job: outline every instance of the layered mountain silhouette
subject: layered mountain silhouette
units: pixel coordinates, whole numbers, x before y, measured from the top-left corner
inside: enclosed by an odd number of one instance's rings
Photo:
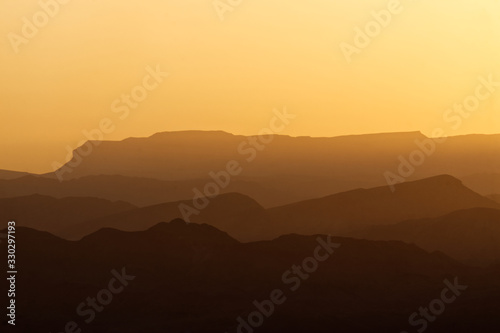
[[[468,189],[458,180],[450,176],[444,175],[397,185],[394,193],[388,186],[370,189],[360,189],[341,193],[318,199],[304,201],[269,209],[265,209],[250,197],[236,193],[223,194],[214,198],[198,199],[198,203],[188,200],[166,203],[139,208],[125,205],[124,209],[110,214],[108,210],[101,214],[90,206],[84,207],[92,202],[83,200],[79,202],[84,210],[92,211],[92,217],[83,215],[66,223],[67,227],[54,229],[52,224],[59,219],[53,217],[54,211],[39,212],[24,224],[40,230],[50,231],[63,238],[74,240],[79,239],[102,228],[114,228],[126,231],[136,231],[145,230],[161,221],[166,221],[183,217],[181,206],[193,208],[199,213],[188,216],[191,222],[209,224],[229,233],[233,237],[241,241],[250,241],[271,239],[284,234],[293,233],[308,235],[320,233],[336,235],[350,235],[352,231],[363,230],[368,226],[393,224],[410,219],[434,218],[460,210],[479,208],[500,209],[499,204]],[[197,210],[195,205],[206,204],[205,208]],[[51,228],[45,227],[46,222]]]
[[[462,178],[466,186],[479,193],[485,195],[489,195],[494,194],[500,191],[500,173],[485,173],[483,174],[476,174],[467,176]]]
[[[16,283],[17,323],[14,329],[3,318],[1,332],[67,331],[100,332],[252,333],[257,332],[411,332],[423,329],[410,316],[441,297],[450,284],[468,286],[454,292],[456,297],[425,332],[497,332],[500,322],[496,309],[500,295],[500,201],[496,178],[500,173],[500,135],[472,135],[433,140],[417,132],[345,136],[332,138],[270,136],[264,145],[257,136],[239,136],[221,132],[188,131],[159,133],[148,138],[131,138],[121,141],[91,142],[94,151],[83,158],[77,148],[71,161],[55,172],[42,175],[0,171],[0,220],[16,222],[16,252],[19,272]],[[286,300],[267,311],[261,305],[279,288]],[[246,323],[257,309],[266,312],[259,327],[252,328]],[[107,304],[101,308],[88,309],[83,316],[81,306],[94,297]],[[386,183],[387,172],[405,181],[391,187]],[[122,282],[123,288],[109,299],[111,282]],[[6,242],[0,242],[0,248],[7,254]],[[206,193],[206,188],[216,189],[216,195]],[[320,252],[328,258],[320,261]]]
[[[90,175],[118,175],[151,178],[173,181],[178,180],[206,179],[209,173],[224,170],[228,161],[238,161],[243,168],[239,176],[277,190],[295,193],[303,193],[311,198],[361,187],[374,187],[386,184],[385,173],[402,174],[405,179],[415,180],[442,174],[448,174],[460,178],[472,175],[500,173],[500,135],[471,135],[452,137],[435,141],[418,132],[358,135],[328,138],[294,137],[274,135],[270,143],[264,144],[256,137],[247,137],[220,132],[187,131],[158,133],[148,138],[131,138],[121,141],[93,142],[93,153],[83,158],[76,149],[72,160],[55,173],[62,179],[72,179]],[[470,178],[469,186],[481,188],[481,179]]]
[[[90,198],[70,198],[56,199],[51,197],[39,195],[31,195],[29,196],[0,199],[0,220],[5,221],[15,221],[18,226],[22,226],[34,228],[52,233],[59,234],[86,220],[132,210],[138,207],[125,202],[113,202],[102,199]]]
[[[498,203],[500,203],[500,194],[493,194],[491,195],[490,195],[487,197],[494,201]]]
[[[500,262],[500,210],[484,208],[475,208],[459,211],[440,217],[406,221],[393,225],[371,227],[363,231],[351,234],[360,238],[376,240],[397,240],[415,244],[428,251],[441,251],[460,261],[475,264],[489,265],[496,262]]]
[[[369,241],[335,237],[331,239],[324,235],[307,236],[289,235],[270,241],[242,244],[211,226],[185,223],[178,220],[169,223],[161,223],[143,232],[124,232],[106,228],[77,242],[66,241],[46,233],[24,228],[17,229],[18,237],[31,246],[19,246],[17,259],[23,264],[23,274],[18,274],[17,323],[15,330],[3,323],[2,332],[63,331],[68,322],[74,322],[82,331],[95,332],[238,332],[239,318],[246,320],[256,309],[256,304],[268,300],[273,291],[280,290],[284,302],[269,309],[257,332],[331,332],[333,328],[341,332],[381,332],[413,330],[408,321],[411,314],[442,295],[446,280],[466,287],[429,328],[427,332],[492,332],[499,324],[499,316],[492,311],[500,296],[500,270],[492,268],[487,270],[471,269],[439,253],[430,254],[414,246],[398,242]],[[110,286],[123,288],[98,311],[88,311],[91,307],[85,304],[91,297],[104,300],[102,291]],[[300,278],[290,270],[294,266],[301,266],[305,259],[313,257],[316,253],[325,256],[316,268]],[[86,311],[86,315],[78,315],[77,310],[83,302]],[[249,331],[241,327],[239,332]]]
[[[0,170],[0,180],[5,179],[14,179],[29,175],[29,173],[13,171],[5,170]]]
[[[219,228],[242,240],[258,240],[270,238],[269,230],[271,226],[265,209],[252,199],[246,196],[236,193],[229,193],[210,199],[210,204],[197,215],[192,215],[190,222],[206,223]],[[83,221],[67,229],[58,235],[65,238],[73,240],[79,239],[102,228],[114,228],[126,231],[138,231],[145,230],[162,221],[166,221],[183,217],[179,207],[181,204],[193,206],[192,200],[181,201],[150,206],[123,212],[108,216],[103,216]]]
[[[223,177],[229,161],[236,161],[241,168],[238,174],[232,176],[227,186],[220,186],[220,193],[238,192],[250,196],[267,208],[325,196],[358,188],[370,188],[387,184],[387,172],[406,180],[417,180],[441,174],[449,174],[463,180],[466,186],[483,195],[488,195],[496,193],[500,168],[500,159],[497,153],[500,148],[500,135],[473,135],[447,138],[445,142],[437,142],[417,132],[361,135],[327,138],[295,137],[275,135],[270,143],[262,145],[257,137],[238,136],[223,132],[186,131],[158,133],[148,138],[131,138],[121,141],[92,141],[85,145],[92,145],[92,154],[82,157],[79,148],[74,151],[74,158],[56,172],[37,177],[18,172],[0,171],[0,197],[7,197],[40,194],[61,198],[68,196],[92,196],[114,201],[120,200],[143,206],[188,199],[192,197],[194,188],[203,192],[205,185],[216,182],[213,177]],[[414,164],[415,156],[419,156]]]
[[[474,192],[466,187],[456,178],[447,175],[443,175],[421,180],[396,185],[394,192],[387,186],[370,189],[360,189],[337,194],[323,198],[301,202],[268,210],[271,220],[278,222],[277,230],[304,234],[317,233],[324,233],[341,234],[370,225],[389,224],[409,219],[428,217],[435,217],[458,210],[477,207],[500,208],[497,203]]]
[[[209,179],[169,181],[147,178],[131,177],[115,175],[88,176],[61,182],[56,179],[32,175],[10,180],[0,180],[0,197],[24,196],[35,194],[41,194],[57,198],[72,197],[92,197],[101,198],[113,201],[126,201],[138,206],[147,206],[193,198],[195,194],[194,189],[202,191],[205,185],[214,181]],[[237,192],[250,196],[267,208],[305,199],[306,197],[287,192],[274,189],[269,186],[265,186],[253,181],[246,181],[237,179],[230,182],[228,186],[221,189],[221,193]]]

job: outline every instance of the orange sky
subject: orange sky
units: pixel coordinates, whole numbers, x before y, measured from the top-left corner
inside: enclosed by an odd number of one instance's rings
[[[500,82],[500,2],[496,0],[401,0],[399,14],[393,14],[391,22],[348,62],[341,51],[340,43],[353,43],[356,25],[362,28],[373,19],[371,12],[385,9],[392,0],[340,1],[297,1],[244,0],[220,19],[210,0],[149,0],[68,1],[25,43],[19,44],[17,54],[12,45],[12,33],[22,37],[23,17],[43,19],[38,1],[3,0],[0,6],[0,70],[1,75],[0,104],[0,168],[36,172],[49,172],[53,161],[65,162],[66,146],[75,147],[83,139],[82,130],[97,128],[102,118],[111,118],[116,128],[104,137],[112,140],[135,136],[147,136],[160,131],[192,129],[218,129],[240,134],[254,134],[269,123],[273,108],[285,107],[298,116],[283,134],[321,136],[419,130],[428,135],[437,127],[447,128],[447,135],[500,132],[500,121],[496,113],[500,105],[500,90],[481,102],[480,107],[455,130],[442,119],[446,109],[474,94],[480,76],[493,78]],[[155,68],[157,64],[168,74],[124,120],[112,110],[112,103],[144,81],[148,66]]]

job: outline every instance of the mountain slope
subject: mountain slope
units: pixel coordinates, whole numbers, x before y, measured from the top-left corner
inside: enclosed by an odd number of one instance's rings
[[[245,165],[243,175],[249,177],[261,177],[270,175],[329,176],[342,171],[344,176],[353,175],[362,178],[377,171],[380,176],[401,152],[414,147],[414,140],[426,138],[419,132],[407,133],[377,134],[328,138],[294,137],[275,135],[271,143],[262,146],[258,137],[235,135],[219,131],[209,132],[197,131],[159,133],[147,138],[131,138],[121,141],[104,141],[94,149],[93,153],[82,159],[77,168],[62,168],[58,174],[68,179],[76,178],[86,175],[115,174],[138,177],[143,176],[167,180],[176,180],[205,178],[209,172],[223,170],[228,161],[235,160]],[[357,164],[359,155],[371,161],[370,172],[364,166]],[[72,164],[79,158],[77,148]],[[338,154],[344,157],[342,163],[337,159]]]
[[[47,234],[24,228],[17,229],[19,238],[32,245],[19,247],[18,258],[23,264],[23,274],[19,274],[16,287],[23,292],[17,296],[17,331],[60,331],[69,320],[74,321],[83,331],[108,332],[111,326],[115,332],[128,333],[140,331],[153,332],[237,332],[238,316],[246,318],[255,309],[254,300],[262,302],[269,298],[273,290],[280,289],[287,300],[274,307],[274,314],[265,320],[258,332],[304,332],[310,330],[321,333],[331,332],[332,326],[343,332],[367,332],[399,331],[408,327],[408,317],[412,312],[440,295],[444,287],[443,279],[457,280],[469,287],[432,326],[429,332],[453,332],[492,331],[500,323],[497,316],[488,311],[500,297],[499,272],[469,269],[438,253],[430,254],[414,246],[398,242],[381,242],[332,237],[331,242],[341,245],[302,280],[290,280],[282,277],[292,266],[301,264],[305,258],[312,257],[319,246],[321,256],[329,253],[321,242],[329,242],[327,236],[284,236],[272,241],[241,244],[211,226],[175,222],[159,224],[143,232],[122,232],[110,229],[104,229],[77,242],[62,241]],[[121,292],[114,295],[112,301],[88,323],[83,320],[88,317],[76,315],[75,309],[89,297],[100,296],[115,275],[112,270],[128,278]],[[58,298],[51,297],[55,290]],[[120,285],[115,278],[115,286]]]
[[[203,191],[205,185],[214,181],[213,179],[208,179],[173,181],[167,181],[148,178],[130,177],[115,175],[101,175],[97,176],[88,176],[61,182],[55,179],[37,176],[28,176],[11,180],[0,180],[0,198],[38,194],[50,196],[57,198],[70,197],[92,197],[115,201],[126,201],[138,206],[147,206],[193,198],[195,188]],[[262,185],[255,181],[247,181],[240,179],[234,179],[226,188],[221,189],[221,193],[237,192],[250,196],[266,207],[272,207],[304,199],[303,196]]]
[[[458,260],[475,264],[487,265],[500,261],[500,210],[483,208],[472,209],[459,211],[437,218],[405,221],[394,225],[380,226],[374,226],[363,231],[353,233],[352,236],[360,238],[376,240],[396,240],[414,244],[428,251],[441,251]]]
[[[295,233],[308,235],[320,233],[341,235],[371,225],[384,225],[414,218],[436,217],[458,210],[479,207],[500,209],[500,205],[465,188],[458,179],[448,176],[439,176],[423,180],[397,185],[394,193],[387,187],[356,190],[337,194],[319,199],[305,201],[266,210],[248,197],[238,194],[225,194],[211,200],[206,208],[200,210],[199,214],[190,216],[191,222],[211,224],[241,241],[249,241],[271,239],[287,233]],[[193,201],[181,201],[147,207],[82,222],[59,235],[72,239],[77,239],[104,227],[112,227],[123,230],[134,231],[143,230],[161,221],[184,217],[179,207],[182,203],[194,209]]]
[[[304,234],[325,233],[340,234],[371,225],[396,223],[404,220],[427,217],[435,217],[463,209],[479,207],[492,208],[500,208],[500,205],[468,189],[457,179],[446,175],[442,175],[422,180],[396,185],[394,192],[387,186],[370,189],[360,189],[334,195],[319,199],[310,200],[267,210],[269,219],[276,222],[274,226],[276,232],[292,232]]]
[[[500,192],[500,173],[485,173],[481,174],[477,174],[466,176],[461,178],[466,186],[479,193],[484,195],[488,195]]]
[[[490,199],[498,203],[500,203],[500,194],[492,194],[488,196],[486,196]]]
[[[236,175],[232,177],[228,188],[222,189],[223,193],[238,192],[252,197],[265,207],[273,207],[293,202],[321,197],[358,188],[369,188],[386,185],[387,171],[397,175],[401,169],[411,169],[404,176],[407,181],[422,179],[442,174],[448,174],[465,181],[465,185],[481,194],[487,195],[499,192],[494,190],[499,186],[495,180],[500,172],[500,135],[471,135],[451,137],[439,143],[418,132],[356,135],[328,138],[294,137],[275,135],[269,143],[262,143],[258,136],[241,136],[218,131],[186,131],[158,133],[148,138],[131,138],[120,141],[105,141],[94,147],[93,153],[83,158],[79,155],[79,149],[75,150],[73,160],[54,173],[43,175],[53,179],[84,180],[53,185],[42,192],[32,192],[37,186],[42,190],[40,182],[32,179],[13,183],[0,184],[0,196],[8,197],[39,193],[56,197],[73,196],[90,196],[113,200],[123,200],[141,206],[192,198],[192,188],[202,189],[206,184],[213,181],[209,174],[219,174],[227,168],[228,163],[238,163],[241,168]],[[413,167],[408,161],[410,156],[423,155],[422,163]],[[99,195],[98,178],[110,185]],[[154,183],[153,178],[166,182]],[[136,195],[144,189],[144,196]],[[123,192],[114,190],[119,187]]]
[[[110,215],[131,210],[138,207],[125,202],[113,202],[101,199],[91,198],[72,198],[72,197],[60,199],[35,194],[29,196],[0,199],[0,220],[5,221],[14,221],[20,226],[30,227],[53,233],[58,234],[62,231],[86,220],[102,216]]]
[[[81,158],[75,149],[74,159],[55,173],[63,179],[72,179],[89,175],[120,175],[136,177],[145,177],[169,180],[205,179],[209,173],[224,170],[229,161],[236,161],[243,167],[240,176],[283,191],[300,192],[295,181],[301,179],[301,187],[309,197],[316,197],[360,187],[372,187],[385,185],[385,172],[397,173],[401,163],[407,163],[406,168],[412,169],[410,180],[422,179],[441,174],[449,174],[458,178],[476,174],[500,174],[500,135],[466,135],[442,139],[439,143],[418,132],[356,135],[328,138],[294,137],[275,135],[269,143],[264,143],[256,136],[233,135],[223,132],[184,131],[159,133],[147,138],[131,138],[121,141],[105,141],[96,146],[91,155]],[[415,168],[408,163],[409,156],[420,152],[424,160]]]
[[[260,239],[265,225],[262,221],[265,221],[265,209],[252,199],[246,196],[237,193],[221,194],[215,198],[209,199],[209,204],[206,208],[199,211],[199,215],[191,215],[191,221],[197,223],[207,223],[227,232],[230,232],[233,237],[240,239]],[[162,221],[167,221],[179,218],[183,218],[179,205],[184,204],[194,208],[192,201],[180,201],[145,207],[119,213],[109,216],[101,216],[96,218],[83,221],[64,230],[57,234],[65,238],[72,239],[79,239],[102,228],[114,228],[126,231],[138,231],[145,230]]]
[[[0,180],[3,180],[14,179],[29,175],[30,174],[25,172],[21,172],[6,170],[0,170]]]

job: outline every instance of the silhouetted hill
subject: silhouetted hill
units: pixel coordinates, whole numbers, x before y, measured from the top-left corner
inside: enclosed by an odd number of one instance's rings
[[[500,173],[488,173],[490,174],[484,173],[486,174],[476,174],[463,177],[461,178],[466,186],[479,193],[485,195],[489,195],[500,192]]]
[[[496,261],[500,261],[500,210],[483,208],[474,208],[459,211],[437,218],[405,221],[394,225],[380,226],[374,226],[363,231],[353,233],[352,236],[376,240],[397,240],[415,244],[428,251],[441,251],[458,260],[474,264],[490,265]]]
[[[250,241],[270,239],[289,233],[303,234],[307,235],[320,233],[340,235],[372,225],[382,225],[401,222],[405,220],[439,216],[459,210],[480,207],[500,209],[500,205],[464,187],[459,180],[449,176],[439,176],[398,185],[394,193],[387,187],[354,190],[329,196],[324,198],[305,201],[266,210],[250,198],[239,194],[225,194],[210,200],[206,208],[200,210],[198,215],[189,216],[192,222],[207,223],[227,232],[240,241]],[[183,217],[179,208],[181,203],[194,209],[193,201],[182,201],[151,206],[85,221],[68,229],[59,235],[71,239],[78,239],[103,227],[111,227],[123,230],[134,231],[143,230],[163,220],[169,220]]]
[[[490,199],[498,203],[500,203],[500,194],[493,194],[488,196],[486,196]]]
[[[200,211],[199,215],[195,215],[191,216],[191,221],[197,223],[204,222],[231,233],[232,236],[241,239],[260,239],[265,232],[265,209],[252,199],[246,196],[237,193],[221,194],[215,198],[211,198],[208,206]],[[126,231],[138,231],[145,230],[162,221],[167,221],[183,217],[179,208],[180,203],[194,207],[191,200],[183,201],[167,203],[140,208],[130,211],[126,211],[115,214],[111,216],[102,216],[84,221],[70,227],[58,234],[64,238],[73,239],[77,239],[94,232],[102,228],[114,228]]]
[[[242,167],[242,172],[238,177],[258,182],[262,185],[296,194],[302,192],[310,198],[353,189],[380,186],[386,183],[384,175],[388,170],[396,174],[403,158],[412,170],[407,176],[410,181],[448,173],[458,178],[476,174],[487,174],[500,173],[500,135],[473,135],[450,137],[444,142],[437,143],[418,132],[356,135],[328,138],[294,137],[275,135],[270,144],[260,144],[257,137],[248,137],[220,132],[186,131],[158,133],[148,138],[131,138],[121,141],[105,141],[95,147],[92,154],[80,160],[77,153],[71,163],[77,167],[62,168],[58,174],[66,180],[89,175],[117,175],[154,178],[172,181],[176,180],[205,179],[209,173],[224,170],[229,161],[238,161]],[[409,157],[420,150],[424,160],[415,167],[408,164]]]
[[[280,289],[285,299],[282,305],[274,305],[274,313],[265,318],[258,332],[331,332],[333,328],[341,332],[398,332],[409,328],[408,319],[411,314],[441,295],[445,285],[442,280],[457,281],[468,286],[435,322],[430,324],[427,332],[493,332],[500,322],[496,313],[491,312],[500,295],[499,273],[495,270],[475,270],[459,264],[439,253],[430,254],[414,246],[398,242],[382,242],[341,238],[331,238],[336,248],[324,247],[318,240],[328,243],[328,236],[284,236],[272,241],[242,244],[214,228],[206,225],[186,224],[178,220],[171,223],[163,223],[141,232],[126,232],[104,229],[77,242],[63,241],[47,234],[19,227],[16,235],[24,242],[18,246],[18,260],[23,269],[16,282],[18,292],[16,301],[17,323],[14,330],[4,324],[1,330],[6,332],[63,331],[68,322],[73,321],[85,332],[119,332],[123,333],[150,332],[237,332],[238,317],[247,318],[250,313],[256,311],[254,301],[262,302],[269,299],[272,290]],[[289,270],[315,254],[325,256],[329,248],[332,253],[302,280]],[[79,311],[93,309],[84,303],[96,297],[107,302],[99,311],[88,311],[80,317],[76,311],[83,304]],[[86,324],[91,312],[96,317]],[[108,289],[121,290],[113,295]],[[105,297],[107,288],[112,298]],[[122,283],[115,275],[122,275]]]
[[[324,198],[305,201],[267,210],[269,219],[275,222],[273,226],[276,232],[286,233],[291,232],[306,234],[322,233],[341,234],[371,225],[390,224],[409,219],[440,216],[458,210],[477,207],[494,208],[500,208],[500,205],[468,189],[458,179],[445,175],[396,185],[394,193],[386,186],[370,189],[360,189],[333,195]]]
[[[102,175],[98,176],[88,176],[61,182],[56,179],[37,176],[28,176],[12,180],[0,180],[0,198],[5,197],[24,196],[37,193],[58,198],[69,197],[92,197],[101,198],[113,201],[126,201],[138,206],[147,206],[182,200],[192,199],[195,195],[192,189],[197,188],[202,190],[207,183],[214,182],[210,179],[171,181],[166,181],[148,178],[130,177],[115,175]],[[304,199],[304,197],[262,185],[255,181],[233,180],[226,188],[222,189],[221,193],[237,192],[250,196],[266,207],[271,207],[285,204]]]
[[[0,180],[5,179],[14,179],[19,178],[24,176],[29,175],[29,173],[23,172],[12,171],[6,170],[0,170]]]
[[[101,199],[91,198],[74,198],[70,197],[61,199],[57,199],[50,197],[36,194],[28,196],[0,199],[0,220],[5,221],[16,221],[17,225],[22,226],[35,228],[39,230],[48,231],[55,234],[59,234],[64,230],[84,221],[102,216],[110,215],[134,209],[138,207],[125,202],[113,202]]]
[[[250,137],[229,134],[224,132],[187,131],[158,133],[148,138],[131,138],[119,142],[107,141],[101,143],[91,155],[82,160],[81,164],[70,173],[64,174],[69,178],[81,177],[82,175],[117,174],[132,176],[146,176],[154,178],[172,180],[205,178],[209,172],[223,170],[228,161],[237,160],[244,164],[246,157],[251,157],[250,153],[241,154],[238,150],[240,144],[247,142]],[[374,147],[383,148],[392,142],[400,149],[411,147],[414,139],[424,138],[419,132],[411,133],[378,134],[329,138],[292,137],[275,135],[273,141],[261,151],[257,150],[255,160],[247,164],[243,173],[246,177],[285,176],[315,177],[329,175],[337,171],[345,171],[349,174],[356,172],[345,165],[354,155],[363,154],[368,159],[380,156],[395,158],[383,149],[377,153],[373,152]],[[334,154],[346,153],[345,163],[340,163]],[[248,144],[243,146],[243,150],[248,150],[253,147]]]
[[[188,199],[192,196],[193,187],[202,190],[206,184],[215,181],[208,175],[223,172],[230,161],[239,163],[239,172],[232,177],[228,187],[220,189],[222,193],[238,192],[250,196],[267,208],[325,196],[358,188],[369,188],[386,185],[387,171],[397,176],[401,170],[405,170],[404,179],[408,181],[422,179],[442,174],[449,174],[465,181],[465,185],[485,196],[496,192],[498,175],[500,171],[500,158],[497,153],[500,147],[500,135],[473,135],[450,137],[443,143],[437,143],[418,132],[356,135],[328,138],[294,137],[275,135],[269,144],[260,144],[258,137],[234,135],[219,131],[186,131],[158,133],[148,138],[131,138],[120,141],[105,141],[94,147],[92,154],[81,159],[76,149],[73,161],[56,172],[47,174],[42,177],[56,180],[56,174],[69,182],[58,184],[30,178],[13,182],[0,182],[0,196],[7,197],[26,195],[37,193],[58,197],[73,196],[86,196],[99,197],[110,200],[123,200],[141,206]],[[415,166],[408,162],[411,154],[415,159],[416,154],[424,159]],[[100,180],[108,186],[99,186]]]

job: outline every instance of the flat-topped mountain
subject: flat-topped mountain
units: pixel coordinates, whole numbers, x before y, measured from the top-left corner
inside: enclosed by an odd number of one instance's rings
[[[428,138],[419,132],[356,135],[327,138],[295,137],[276,135],[266,137],[234,135],[219,131],[185,131],[159,133],[147,138],[131,138],[120,141],[89,142],[93,147],[92,155],[82,156],[76,148],[72,160],[53,174],[46,176],[72,179],[90,175],[118,175],[151,178],[173,181],[178,180],[206,179],[208,174],[226,170],[228,161],[236,161],[242,170],[232,178],[254,181],[277,190],[295,193],[306,192],[311,198],[360,187],[372,187],[386,184],[387,171],[410,180],[425,178],[441,174],[448,174],[461,178],[476,174],[489,174],[500,173],[500,135],[471,135],[445,138],[438,141]],[[473,178],[472,185],[476,183]]]

